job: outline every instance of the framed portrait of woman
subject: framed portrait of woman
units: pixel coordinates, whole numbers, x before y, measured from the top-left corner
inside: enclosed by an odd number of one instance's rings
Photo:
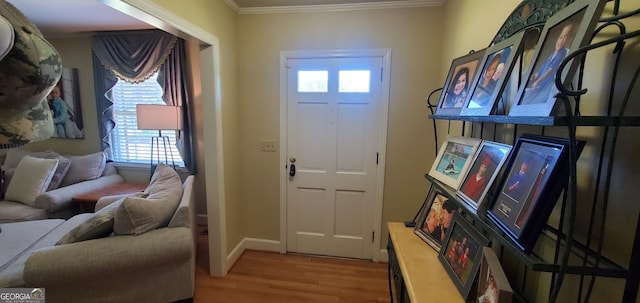
[[[486,49],[484,49],[477,51],[473,51],[464,56],[454,59],[449,70],[435,113],[437,115],[458,115],[468,94],[471,82],[475,76],[477,69],[477,67]]]

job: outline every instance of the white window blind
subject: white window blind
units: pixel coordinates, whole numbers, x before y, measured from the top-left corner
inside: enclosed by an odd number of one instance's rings
[[[150,164],[151,158],[152,136],[158,136],[158,131],[152,130],[137,130],[136,104],[166,104],[162,100],[162,88],[157,82],[157,74],[154,75],[142,83],[134,84],[128,83],[119,79],[117,83],[113,88],[112,93],[114,104],[114,117],[116,126],[112,132],[112,148],[114,161],[126,163],[138,163]],[[170,150],[167,150],[168,164],[171,164],[171,152],[177,166],[184,166],[184,163],[179,154],[175,144],[176,139],[175,131],[171,130],[163,130],[162,135],[169,137],[171,142],[170,146]],[[165,155],[162,146],[160,146],[160,161],[164,162]],[[158,151],[156,150],[154,156],[154,163],[158,158]]]

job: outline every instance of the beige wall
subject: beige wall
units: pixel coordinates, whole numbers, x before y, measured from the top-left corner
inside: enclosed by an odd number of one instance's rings
[[[225,179],[227,243],[228,251],[234,248],[246,236],[243,221],[244,216],[243,211],[244,205],[240,197],[240,192],[246,189],[246,184],[242,179],[239,168],[240,156],[239,152],[242,148],[240,144],[241,135],[239,127],[240,115],[240,104],[238,97],[237,48],[237,25],[238,15],[222,1],[194,0],[187,5],[183,2],[171,0],[152,0],[157,4],[215,36],[219,39],[221,63],[220,67],[221,71],[222,119],[224,154]],[[204,180],[204,174],[203,155],[209,152],[205,148],[204,141],[212,138],[202,138],[203,131],[199,131],[199,143],[199,186],[205,187],[215,180]],[[196,115],[203,119],[214,119],[214,114],[197,111]],[[204,83],[201,85],[215,85],[212,83]],[[202,100],[202,102],[213,102],[213,100]],[[201,208],[198,213],[203,213]],[[203,124],[199,124],[200,130]]]
[[[279,167],[278,153],[259,152],[260,141],[264,139],[279,139],[280,104],[279,57],[281,51],[355,49],[391,49],[391,78],[383,221],[402,221],[411,219],[423,201],[428,186],[423,176],[433,156],[431,125],[427,118],[425,99],[429,91],[437,87],[440,75],[432,72],[441,69],[440,60],[432,60],[441,56],[440,43],[432,43],[441,39],[442,8],[416,8],[411,9],[371,10],[342,12],[241,15],[239,21],[239,58],[238,65],[242,88],[240,92],[242,136],[241,162],[242,182],[251,189],[243,191],[242,198],[246,206],[244,221],[247,227],[246,237],[275,240],[280,240],[279,230],[280,226]],[[381,246],[386,246],[386,236],[382,236]],[[382,235],[386,235],[386,226],[384,222]]]

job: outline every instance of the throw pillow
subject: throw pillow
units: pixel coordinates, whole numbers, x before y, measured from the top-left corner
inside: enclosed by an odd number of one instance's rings
[[[49,191],[58,188],[69,169],[71,162],[71,160],[63,156],[59,156],[56,158],[58,161],[58,165],[50,183],[46,191]]]
[[[166,226],[175,212],[177,208],[183,193],[183,189],[181,180],[178,174],[169,166],[160,164],[156,170],[150,184],[145,191],[148,195],[147,197],[128,196],[117,209],[114,221],[114,233],[117,235],[138,235],[157,228]]]
[[[19,202],[29,205],[34,206],[36,197],[46,190],[49,185],[57,167],[58,163],[58,159],[44,159],[28,156],[24,156],[16,168],[14,174],[5,194],[5,199],[10,201]]]
[[[94,214],[93,216],[71,230],[56,243],[56,245],[60,245],[83,241],[105,237],[113,232],[113,228],[115,213],[119,205],[123,202],[124,197],[110,204]]]
[[[92,154],[80,156],[69,156],[71,163],[69,168],[60,185],[62,187],[88,180],[98,179],[103,173],[106,163],[106,158],[103,152],[98,152]]]

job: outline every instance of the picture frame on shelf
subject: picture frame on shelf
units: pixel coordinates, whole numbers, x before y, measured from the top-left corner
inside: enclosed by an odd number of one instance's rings
[[[561,193],[568,183],[569,159],[569,139],[525,134],[517,139],[501,180],[497,197],[487,211],[487,217],[503,230],[515,243],[518,247],[528,254],[532,251],[544,224],[547,220]],[[577,141],[578,154],[584,145],[585,141]]]
[[[450,227],[447,232],[443,245],[438,255],[438,258],[447,273],[465,301],[469,298],[471,290],[477,276],[481,264],[483,247],[489,246],[489,240],[478,231],[458,212],[455,213]]]
[[[577,0],[550,17],[545,24],[534,50],[532,59],[524,73],[525,82],[519,87],[516,101],[509,111],[508,116],[548,116],[553,113],[556,102],[556,96],[559,91],[556,85],[557,81],[565,85],[570,83],[577,68],[582,60],[578,57],[572,59],[568,64],[568,68],[563,68],[560,81],[556,79],[558,68],[566,57],[579,48],[589,43],[594,29],[602,12],[606,1],[600,0]]]
[[[486,49],[480,64],[481,69],[476,74],[472,83],[470,92],[465,101],[460,112],[460,116],[483,116],[490,115],[496,106],[496,102],[502,94],[506,83],[505,80],[509,78],[515,61],[514,58],[522,51],[523,39],[526,32],[522,31]]]
[[[506,144],[485,140],[481,143],[472,161],[472,164],[456,193],[459,197],[471,207],[474,211],[478,211],[486,197],[488,192],[499,173],[511,150],[512,146]]]
[[[473,51],[466,55],[455,59],[452,61],[435,113],[437,115],[458,115],[466,99],[472,82],[475,76],[477,69],[486,49],[477,51]]]
[[[432,186],[430,191],[425,200],[425,204],[420,213],[413,232],[436,251],[439,252],[447,231],[452,221],[454,213],[459,210],[459,206],[455,201],[451,200],[439,191],[436,186]]]
[[[497,256],[494,250],[489,247],[484,247],[482,251],[482,260],[479,272],[477,300],[478,303],[512,303],[513,291]]]
[[[454,189],[457,189],[471,163],[471,159],[482,140],[475,138],[449,135],[443,143],[429,172],[430,176]]]

